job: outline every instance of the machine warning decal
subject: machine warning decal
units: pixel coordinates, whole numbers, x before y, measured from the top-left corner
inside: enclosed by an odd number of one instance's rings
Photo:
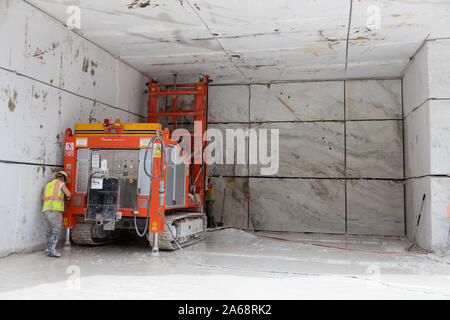
[[[65,150],[65,156],[68,156],[69,157],[74,155],[74,143],[66,143]]]
[[[153,231],[157,230],[157,224],[158,223],[154,222],[152,224],[152,230],[155,230]]]
[[[156,158],[160,158],[161,156],[161,144],[157,143],[154,144],[153,157]]]
[[[99,168],[100,166],[100,155],[97,153],[93,153],[92,155],[92,159],[91,164],[92,162],[92,168]]]
[[[88,138],[77,138],[76,141],[76,146],[79,147],[87,147],[88,143]]]
[[[140,148],[144,148],[147,147],[150,141],[150,138],[141,138],[140,141]]]
[[[101,170],[103,171],[107,171],[108,169],[108,163],[107,159],[103,159],[101,162]]]
[[[91,187],[91,189],[96,190],[103,189],[103,178],[92,178]]]

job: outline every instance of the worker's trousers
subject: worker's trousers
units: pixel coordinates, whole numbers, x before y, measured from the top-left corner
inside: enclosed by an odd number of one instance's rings
[[[47,227],[46,237],[48,246],[48,250],[52,251],[55,250],[59,237],[62,227],[62,212],[56,211],[46,211],[44,214]]]

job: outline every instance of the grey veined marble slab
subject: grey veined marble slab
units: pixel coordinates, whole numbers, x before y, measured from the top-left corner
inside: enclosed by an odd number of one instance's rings
[[[450,203],[450,178],[446,177],[433,177],[430,179],[431,185],[431,192],[430,196],[427,200],[431,202],[431,233],[431,247],[438,252],[448,252],[450,245],[449,237],[450,227],[450,214],[448,211],[448,206]]]
[[[211,174],[217,176],[248,176],[248,139],[245,135],[248,131],[249,124],[227,123],[221,123],[219,124],[208,124],[208,132],[212,135],[216,134],[212,129],[217,130],[221,133],[223,145],[221,149],[219,141],[218,139],[216,146],[210,145],[211,149],[209,150],[216,149],[219,153],[222,149],[222,158],[218,152],[217,157],[222,159],[222,164],[218,163],[210,164],[208,169]],[[230,133],[233,133],[227,136],[227,128]],[[244,135],[239,135],[237,130],[238,130]]]
[[[263,129],[272,129],[279,130],[279,169],[275,176],[284,177],[320,177],[327,178],[331,177],[336,178],[344,177],[344,122],[309,122],[307,123],[273,123],[257,124],[251,125],[251,128],[256,130]],[[261,167],[268,167],[258,162],[258,164],[250,164],[249,171],[251,176],[261,176]]]
[[[430,119],[429,117],[430,135],[430,144],[429,148],[431,155],[431,173],[437,175],[450,175],[450,101],[448,100],[429,101],[429,111]]]
[[[344,120],[344,94],[343,81],[327,81],[325,82],[316,82],[290,83],[266,85],[252,85],[250,88],[251,95],[250,102],[250,122],[279,121],[299,121],[322,120]]]
[[[249,92],[250,90],[248,85],[234,85],[232,86],[210,86],[208,90],[208,122],[249,122]]]
[[[346,120],[383,119],[402,119],[402,103],[401,80],[360,80],[356,81],[346,81],[345,88],[346,86]]]
[[[347,232],[350,234],[361,234],[391,236],[405,236],[404,210],[404,191],[403,182],[399,181],[373,180],[347,180]]]
[[[249,187],[248,178],[224,177],[213,177],[212,182],[214,186],[216,199],[211,208],[210,214],[215,218],[216,222],[223,222],[224,225],[242,228],[248,228],[248,209]]]
[[[346,162],[347,176],[355,178],[378,178],[399,179],[403,179],[403,154],[402,121],[392,120],[386,120],[384,121],[355,121],[347,122],[346,135]]]
[[[345,180],[306,179],[250,178],[250,197],[249,210],[250,228],[257,230],[303,232],[332,233],[345,233]]]

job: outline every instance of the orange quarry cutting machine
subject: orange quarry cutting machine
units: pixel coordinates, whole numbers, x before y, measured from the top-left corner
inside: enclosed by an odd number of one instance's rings
[[[76,244],[97,245],[107,243],[117,239],[119,231],[124,229],[133,230],[141,237],[147,236],[156,256],[159,252],[159,248],[169,250],[177,249],[173,236],[182,247],[202,240],[206,226],[204,202],[207,165],[202,156],[207,143],[203,139],[206,127],[209,76],[204,76],[199,83],[159,84],[149,79],[148,85],[149,99],[148,123],[120,123],[119,118],[112,123],[107,119],[102,123],[75,124],[74,133],[69,127],[65,134],[65,158],[64,169],[69,175],[67,185],[73,195],[63,216],[63,225],[66,230],[66,245],[70,245],[69,239]],[[172,120],[173,129],[177,129],[178,117],[190,117],[195,123],[195,131],[188,134],[202,142],[188,149],[177,138],[173,138],[168,128],[163,129],[158,122],[159,118],[165,117]],[[189,96],[194,105],[187,110],[178,106],[178,99],[182,96]],[[172,108],[162,108],[162,99],[171,100]]]

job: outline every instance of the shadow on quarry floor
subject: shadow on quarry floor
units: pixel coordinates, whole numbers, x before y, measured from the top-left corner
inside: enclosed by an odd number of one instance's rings
[[[152,257],[146,240],[133,238],[116,243],[99,247],[72,246],[72,251],[62,251],[63,257],[58,259],[46,257],[42,252],[27,254],[16,254],[0,259],[0,298],[39,299],[89,299],[94,298],[119,299],[252,299],[371,298],[390,299],[419,298],[450,299],[450,268],[448,264],[429,259],[426,254],[403,254],[410,243],[407,239],[361,236],[309,235],[292,233],[246,232],[234,229],[225,229],[206,233],[206,240],[184,249],[189,257],[202,265],[193,264],[179,251],[161,253],[160,257]],[[283,238],[291,241],[280,241],[272,238]]]

